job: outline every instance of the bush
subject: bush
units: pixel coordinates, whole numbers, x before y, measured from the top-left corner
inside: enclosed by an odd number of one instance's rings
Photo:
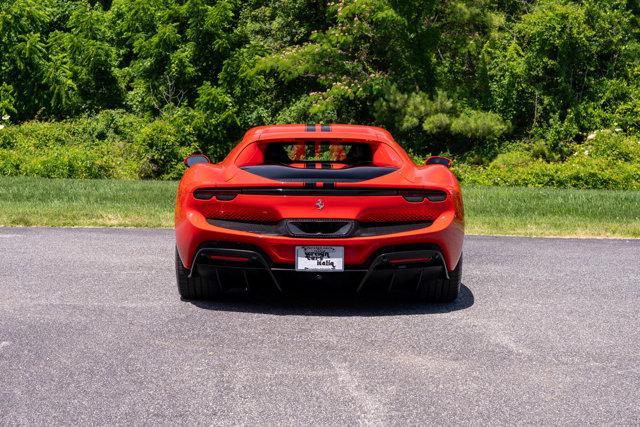
[[[56,178],[108,178],[137,179],[141,161],[139,151],[132,143],[134,135],[140,132],[144,120],[120,111],[105,111],[93,117],[87,117],[55,123],[35,121],[25,123],[19,126],[9,125],[0,130],[0,175],[38,176]]]
[[[573,153],[565,162],[549,162],[533,156],[530,152],[519,149],[499,154],[487,167],[473,167],[467,164],[456,165],[455,172],[463,183],[490,186],[515,186],[575,188],[585,189],[589,188],[604,189],[640,189],[640,140],[635,137],[627,136],[608,131],[601,131],[583,144],[572,145]]]
[[[136,145],[140,150],[142,160],[139,171],[139,177],[144,178],[177,179],[185,169],[180,159],[189,154],[189,149],[181,146],[179,141],[178,130],[170,123],[162,119],[158,119],[144,127],[139,135],[135,139]]]
[[[202,111],[183,107],[170,109],[154,120],[145,119],[117,110],[104,111],[95,116],[53,123],[37,121],[27,122],[21,125],[12,125],[7,122],[0,131],[0,175],[17,175],[59,178],[178,179],[183,171],[182,157],[192,152],[201,151],[210,155],[213,160],[221,160],[235,142],[225,140],[219,132],[218,121],[209,121]],[[562,157],[552,146],[554,142],[538,139],[531,143],[517,142],[506,145],[482,145],[461,159],[454,161],[454,171],[463,183],[480,185],[620,189],[640,189],[640,139],[615,129],[605,129],[589,133],[582,143],[564,142]],[[423,150],[417,151],[407,150],[417,164],[424,164]]]
[[[0,175],[82,178],[161,179],[178,179],[184,170],[182,159],[190,153],[199,151],[210,155],[213,160],[222,160],[235,141],[224,140],[218,121],[210,120],[204,112],[188,108],[173,108],[167,110],[159,117],[151,121],[120,110],[105,110],[95,116],[57,122],[30,121],[17,126],[8,124],[0,130]],[[217,119],[226,120],[227,116],[217,115]]]
[[[580,155],[598,158],[599,157],[616,161],[627,162],[638,164],[640,163],[640,138],[629,136],[610,130],[601,130],[590,134],[587,141],[576,151],[575,155]]]
[[[603,159],[595,159],[588,161],[583,160],[560,163],[547,163],[541,160],[537,160],[528,165],[510,168],[499,168],[491,166],[485,169],[473,170],[468,167],[457,168],[458,175],[463,183],[488,186],[514,186],[595,189],[640,189],[640,167],[620,162],[612,163]]]

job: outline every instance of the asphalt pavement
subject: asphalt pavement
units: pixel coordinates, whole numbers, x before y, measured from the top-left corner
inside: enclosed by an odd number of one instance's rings
[[[181,302],[177,295],[173,263],[173,230],[116,229],[0,228],[0,424],[367,424],[472,423],[477,424],[640,423],[640,240],[548,239],[467,236],[462,295],[453,305],[427,305],[404,301],[364,300],[327,295],[296,298],[238,298],[206,303]]]

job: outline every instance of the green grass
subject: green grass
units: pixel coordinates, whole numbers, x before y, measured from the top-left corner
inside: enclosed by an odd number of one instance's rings
[[[497,234],[535,236],[613,237],[640,237],[640,191],[610,190],[585,190],[542,188],[468,187],[463,189],[466,218],[466,232],[472,234]]]
[[[575,190],[538,188],[512,188],[468,187],[463,189],[466,214],[466,231],[471,234],[494,234],[540,236],[557,236],[640,237],[640,191]],[[14,177],[0,177],[0,226],[62,226],[171,227],[173,223],[173,213],[176,182],[155,181],[81,180]]]
[[[82,180],[68,179],[54,179],[23,177],[0,177],[0,225],[11,226],[74,226],[91,227],[95,226],[120,227],[169,227],[173,225],[173,213],[177,183],[169,181]]]

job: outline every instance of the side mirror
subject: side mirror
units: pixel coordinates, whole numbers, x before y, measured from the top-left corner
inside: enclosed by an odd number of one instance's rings
[[[430,156],[426,161],[426,165],[438,164],[441,165],[445,166],[450,169],[452,163],[450,159],[445,157],[439,156]]]
[[[202,154],[192,154],[184,158],[184,164],[185,164],[187,168],[199,163],[211,163],[209,158],[206,155]]]

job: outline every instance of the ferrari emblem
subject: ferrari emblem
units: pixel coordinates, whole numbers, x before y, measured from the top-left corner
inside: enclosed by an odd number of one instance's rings
[[[315,207],[316,206],[318,210],[322,210],[324,207],[324,203],[322,199],[318,199],[315,203]]]

